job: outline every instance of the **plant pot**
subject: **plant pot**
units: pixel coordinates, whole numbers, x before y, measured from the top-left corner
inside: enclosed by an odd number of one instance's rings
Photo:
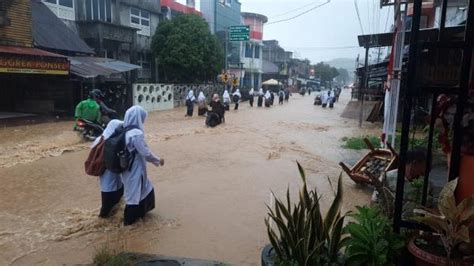
[[[264,266],[272,266],[276,265],[275,262],[277,257],[276,253],[273,248],[271,244],[267,244],[263,249],[261,255],[261,265]]]
[[[448,258],[437,255],[424,250],[416,245],[415,240],[420,237],[415,237],[410,240],[408,245],[408,249],[415,259],[415,266],[433,266],[437,265],[456,266],[472,266],[474,262],[470,261],[462,260],[458,259],[454,259],[448,260]]]
[[[461,159],[460,165],[460,169],[458,183],[455,194],[458,203],[464,199],[474,194],[474,155],[462,154]]]

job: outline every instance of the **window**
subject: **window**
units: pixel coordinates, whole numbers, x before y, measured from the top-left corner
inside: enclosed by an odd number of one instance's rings
[[[86,19],[89,20],[96,20],[108,22],[112,22],[112,15],[111,0],[85,0],[86,15]]]
[[[255,54],[254,58],[260,58],[260,46],[256,45],[255,48]]]
[[[43,1],[48,8],[58,17],[62,19],[73,20],[75,20],[74,4],[74,0],[43,0]]]
[[[231,6],[231,1],[233,0],[225,0],[225,5],[230,6]]]
[[[248,58],[252,58],[253,53],[252,44],[250,43],[246,43],[245,48],[245,57]]]
[[[137,33],[141,35],[150,36],[150,14],[148,11],[142,10],[135,8],[132,7],[130,11],[130,22],[131,26],[136,28],[140,30]]]

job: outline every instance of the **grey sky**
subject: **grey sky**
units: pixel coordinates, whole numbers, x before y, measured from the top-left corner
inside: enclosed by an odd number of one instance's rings
[[[341,48],[358,46],[357,35],[361,35],[361,29],[357,17],[354,0],[331,0],[329,3],[297,18],[284,22],[266,25],[264,29],[264,40],[273,39],[278,40],[281,46],[288,50],[295,52],[294,56],[298,58],[308,58],[314,63],[342,57],[355,59],[360,52],[362,58],[364,51],[359,48]],[[265,15],[269,18],[269,22],[290,18],[318,5],[323,3],[327,0],[239,0],[242,4],[242,11],[259,13]],[[380,0],[357,0],[364,34],[388,31],[393,21],[393,8],[384,7],[383,10],[379,8]],[[197,7],[199,8],[199,0],[196,0]],[[178,0],[178,2],[185,3],[185,0]]]

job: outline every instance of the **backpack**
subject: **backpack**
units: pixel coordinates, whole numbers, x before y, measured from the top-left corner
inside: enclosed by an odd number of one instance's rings
[[[131,166],[136,153],[131,154],[126,147],[126,143],[125,136],[128,131],[132,129],[139,129],[136,127],[128,127],[126,128],[120,127],[105,141],[104,148],[104,154],[105,168],[110,171],[116,173],[121,173],[128,170]]]
[[[105,142],[102,136],[98,144],[92,148],[84,164],[86,174],[93,176],[100,176],[105,172],[106,166],[105,168],[104,153],[104,148]]]

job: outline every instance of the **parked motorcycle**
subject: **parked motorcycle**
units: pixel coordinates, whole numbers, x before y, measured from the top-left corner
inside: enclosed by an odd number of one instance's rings
[[[104,125],[100,125],[91,121],[89,121],[85,119],[77,119],[75,128],[73,129],[81,133],[85,140],[93,141],[103,133],[105,127]]]

